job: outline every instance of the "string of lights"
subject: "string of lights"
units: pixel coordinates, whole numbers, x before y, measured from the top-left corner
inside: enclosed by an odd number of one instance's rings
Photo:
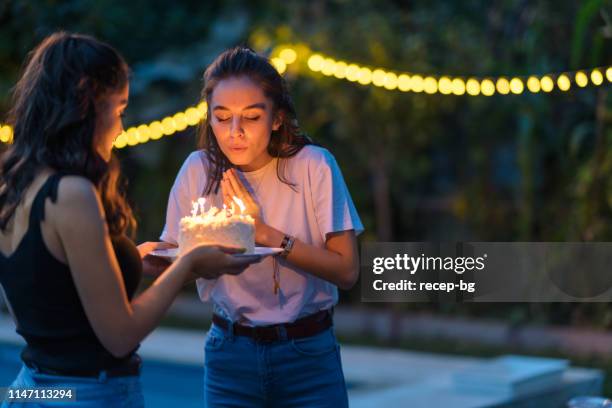
[[[338,60],[319,53],[312,53],[308,58],[306,65],[310,71],[329,77],[345,80],[367,86],[372,86],[404,92],[409,92],[433,94],[439,93],[445,95],[491,96],[495,94],[507,95],[512,94],[518,95],[528,91],[532,93],[544,92],[549,93],[557,89],[564,92],[569,91],[573,87],[584,88],[588,86],[600,86],[605,83],[604,74],[608,82],[612,82],[612,66],[570,72],[552,73],[541,75],[518,76],[510,77],[503,76],[497,77],[465,77],[441,75],[429,75],[420,73],[396,72],[379,68],[373,68]],[[283,59],[281,54],[278,58]]]
[[[366,86],[374,86],[393,91],[462,96],[518,95],[528,91],[532,93],[549,93],[557,89],[565,93],[575,87],[600,86],[607,82],[612,82],[612,66],[540,75],[487,77],[469,76],[430,75],[421,73],[401,72],[379,68],[369,67],[336,59],[320,53],[314,53],[304,46],[279,46],[272,52],[270,60],[279,73],[284,74],[289,66],[298,62],[298,54],[304,58],[306,67],[313,73],[344,80]],[[130,127],[119,135],[113,144],[115,148],[120,149],[129,146],[133,146],[162,138],[184,130],[188,127],[197,125],[207,114],[207,103],[202,101],[199,105],[187,108],[186,110],[153,122]],[[0,124],[0,142],[7,143],[12,142],[13,132],[10,126]]]

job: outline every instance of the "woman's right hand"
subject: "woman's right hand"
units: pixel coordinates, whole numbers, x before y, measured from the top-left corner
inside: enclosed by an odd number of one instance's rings
[[[200,278],[209,279],[215,279],[225,274],[238,275],[246,269],[250,264],[261,262],[261,255],[246,255],[238,257],[232,255],[244,252],[244,248],[236,248],[218,245],[200,245],[191,249],[179,258],[179,262],[186,262],[188,268],[192,274]]]

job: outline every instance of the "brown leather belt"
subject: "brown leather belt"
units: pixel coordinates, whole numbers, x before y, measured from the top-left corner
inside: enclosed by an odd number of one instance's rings
[[[237,323],[232,323],[234,335],[250,337],[259,342],[271,342],[284,339],[282,332],[282,327],[286,333],[286,339],[295,339],[313,336],[331,327],[333,323],[332,314],[331,310],[323,310],[297,320],[292,323],[288,323],[265,326],[258,326],[254,327],[241,325]],[[229,330],[230,322],[214,313],[212,320],[214,324],[227,331]]]

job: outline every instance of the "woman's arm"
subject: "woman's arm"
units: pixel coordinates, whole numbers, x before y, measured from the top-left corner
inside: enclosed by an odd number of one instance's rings
[[[324,249],[308,244],[296,239],[287,259],[292,264],[320,278],[335,284],[341,289],[348,290],[353,287],[358,278],[359,272],[357,241],[354,230],[328,233]],[[256,241],[262,245],[273,247],[280,247],[285,234],[260,221],[256,223]]]
[[[198,275],[212,278],[224,273],[238,274],[256,259],[245,260],[227,255],[218,248],[201,246],[196,248],[177,260],[145,292],[129,303],[120,271],[109,236],[100,199],[92,184],[82,177],[64,177],[60,183],[57,205],[50,206],[49,215],[58,234],[80,298],[89,321],[98,338],[111,354],[118,357],[128,354],[157,324],[191,273],[197,271]]]
[[[296,239],[287,260],[296,266],[320,278],[335,284],[340,288],[346,290],[350,289],[358,279],[359,269],[357,243],[355,232],[351,230],[331,233],[326,236],[325,248],[319,248]],[[272,247],[279,247],[283,241],[284,233],[262,222],[261,217],[261,210],[258,204],[236,175],[233,169],[229,169],[224,175],[222,182],[225,203],[229,206],[232,201],[232,196],[236,196],[242,200],[246,207],[245,212],[255,219],[256,242],[262,245]]]

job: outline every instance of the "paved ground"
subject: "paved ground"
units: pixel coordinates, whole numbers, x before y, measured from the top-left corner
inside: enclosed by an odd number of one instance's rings
[[[574,368],[564,374],[562,386],[536,396],[519,400],[509,401],[504,397],[492,394],[478,394],[461,391],[454,386],[452,380],[453,373],[474,365],[480,364],[485,360],[472,358],[409,352],[401,350],[383,349],[349,346],[342,346],[341,350],[345,375],[349,389],[351,407],[357,408],[380,407],[384,405],[391,407],[427,408],[432,407],[473,408],[497,406],[528,407],[561,407],[570,397],[578,395],[598,395],[601,390],[602,375],[599,371]],[[178,330],[159,328],[142,343],[140,353],[146,361],[150,361],[154,364],[165,361],[184,364],[196,370],[203,360],[203,346],[204,332]],[[18,344],[23,341],[14,331],[13,322],[5,316],[0,315],[0,342]]]

